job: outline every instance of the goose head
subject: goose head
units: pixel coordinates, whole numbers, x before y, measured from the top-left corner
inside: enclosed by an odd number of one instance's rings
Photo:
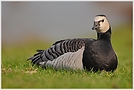
[[[106,16],[104,15],[96,15],[96,17],[94,19],[94,23],[92,29],[92,30],[96,30],[98,34],[99,33],[104,33],[108,31],[110,27],[109,21],[108,21]]]

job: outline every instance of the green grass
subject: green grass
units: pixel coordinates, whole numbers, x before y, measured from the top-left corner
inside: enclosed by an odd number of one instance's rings
[[[36,49],[45,49],[47,48],[52,44],[40,41],[27,43],[22,43],[19,45],[14,46],[10,47],[3,44],[2,47],[2,64],[1,68],[2,78],[2,88],[132,88],[132,30],[131,26],[128,26],[122,25],[123,27],[114,28],[120,30],[114,30],[112,33],[112,41],[113,47],[116,52],[118,56],[118,63],[119,61],[118,67],[115,72],[104,72],[106,71],[99,72],[101,71],[95,72],[97,73],[91,71],[89,72],[82,70],[84,71],[72,71],[60,70],[56,71],[50,68],[46,70],[41,68],[33,67],[32,67],[30,62],[26,61],[26,59],[30,56],[34,54]]]

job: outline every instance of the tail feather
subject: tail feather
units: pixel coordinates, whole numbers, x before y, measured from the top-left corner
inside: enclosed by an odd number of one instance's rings
[[[34,64],[39,65],[41,64],[39,63],[44,61],[42,59],[41,56],[44,51],[45,50],[37,50],[38,53],[34,54],[35,55],[31,57],[26,60],[31,60],[32,66],[33,66]]]
[[[45,51],[43,50],[35,50],[39,53],[43,53]]]
[[[34,57],[31,57],[26,60],[30,60]]]
[[[41,59],[40,56],[36,56],[33,60],[32,58],[32,63],[34,63],[35,65],[38,60],[43,61],[39,59]]]
[[[39,57],[37,60],[33,61],[32,60],[32,65],[33,67],[36,63],[37,66],[40,66],[40,62],[42,62],[42,61]]]
[[[39,53],[34,54],[34,56],[36,56],[42,53],[37,52]]]

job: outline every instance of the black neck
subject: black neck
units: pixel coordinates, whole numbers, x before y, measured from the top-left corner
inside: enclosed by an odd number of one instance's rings
[[[101,39],[105,40],[110,41],[111,37],[111,26],[108,31],[104,33],[97,33],[97,39]]]

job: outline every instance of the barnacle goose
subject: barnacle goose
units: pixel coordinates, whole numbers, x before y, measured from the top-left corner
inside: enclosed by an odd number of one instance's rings
[[[66,39],[55,42],[52,46],[45,50],[37,50],[38,53],[34,54],[31,58],[27,59],[32,61],[30,62],[34,65],[35,64],[44,68],[48,67],[52,67],[55,69],[68,69],[79,70],[77,69],[83,70],[83,69],[96,71],[100,70],[113,71],[117,68],[118,60],[117,62],[117,57],[112,47],[111,40],[111,27],[106,16],[104,15],[96,15],[93,26],[92,30],[96,30],[97,32],[97,39],[87,38],[82,38]]]

